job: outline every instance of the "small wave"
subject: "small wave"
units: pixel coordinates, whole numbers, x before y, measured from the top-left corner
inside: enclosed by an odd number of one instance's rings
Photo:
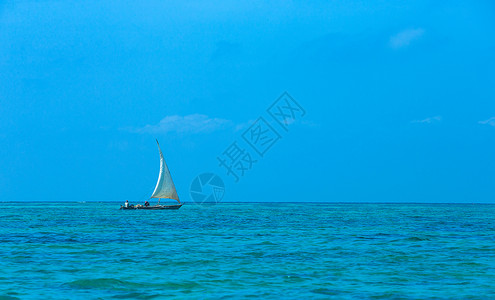
[[[157,288],[161,288],[163,290],[173,289],[176,290],[182,290],[189,291],[193,289],[199,288],[203,287],[199,283],[192,281],[182,281],[178,282],[166,282],[153,285]]]
[[[152,299],[157,297],[161,297],[164,295],[151,295],[139,293],[127,293],[129,294],[116,295],[112,296],[112,298],[119,299]]]
[[[302,282],[308,280],[308,278],[307,278],[292,274],[293,275],[285,275],[282,277],[285,282],[295,283],[300,282]]]
[[[424,237],[409,237],[404,239],[406,241],[418,242],[416,241],[428,241],[431,239]]]
[[[320,289],[315,289],[310,292],[312,292],[318,294],[326,295],[330,295],[334,296],[339,294],[341,293],[337,290],[328,289],[324,288],[318,288]]]
[[[83,289],[104,289],[123,290],[127,290],[133,288],[137,288],[143,286],[140,284],[109,278],[101,278],[99,279],[82,279],[76,280],[65,284],[63,284],[72,288]]]
[[[87,250],[79,251],[75,251],[67,252],[67,254],[74,255],[81,255],[90,254],[99,255],[103,253],[94,249],[89,249]]]
[[[264,256],[264,252],[258,251],[255,251],[246,253],[248,256],[252,256],[258,258],[259,258]]]
[[[364,236],[356,236],[357,239],[364,239],[368,240],[377,239],[376,237]]]
[[[256,244],[254,245],[276,245],[278,244],[268,241],[264,241]]]

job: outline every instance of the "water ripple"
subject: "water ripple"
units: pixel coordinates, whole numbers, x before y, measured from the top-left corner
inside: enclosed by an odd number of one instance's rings
[[[288,298],[293,299],[316,298],[361,299],[481,299],[494,298],[495,283],[495,205],[353,204],[322,204],[264,203],[222,204],[207,207],[186,205],[178,211],[120,211],[117,203],[51,203],[23,205],[4,203],[0,215],[0,299],[76,299],[99,298],[129,299],[198,298],[214,299],[231,298]]]

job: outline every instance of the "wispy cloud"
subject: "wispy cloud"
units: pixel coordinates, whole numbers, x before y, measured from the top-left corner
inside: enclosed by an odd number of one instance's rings
[[[229,120],[218,118],[213,118],[200,114],[190,114],[192,115],[181,116],[177,115],[167,116],[161,120],[158,124],[152,124],[139,128],[132,129],[131,131],[139,133],[165,133],[169,132],[184,133],[207,133],[223,129],[233,127],[233,122]]]
[[[193,114],[189,115],[183,116],[176,115],[166,116],[156,124],[150,124],[137,128],[122,128],[122,130],[138,133],[147,133],[149,134],[173,132],[178,133],[209,133],[220,130],[232,130],[235,132],[247,130],[256,120],[250,120],[246,122],[236,123],[230,120],[219,118],[212,118],[206,115],[200,114]],[[304,120],[300,122],[300,125],[308,127],[316,127],[319,125],[311,121]],[[274,127],[278,126],[275,121],[268,121]]]
[[[495,128],[495,117],[492,117],[488,119],[483,121],[479,121],[478,123],[480,124],[494,126]]]
[[[440,116],[433,116],[435,117],[429,117],[424,119],[418,120],[414,120],[410,122],[412,123],[420,123],[427,124],[440,122],[442,121],[442,117]]]
[[[251,126],[256,120],[254,119],[250,120],[249,120],[246,122],[240,123],[235,126],[235,132],[245,130]]]
[[[298,124],[302,126],[310,128],[314,128],[319,126],[319,124],[309,120],[291,120],[286,123],[289,124],[287,125]],[[257,121],[254,119],[246,122],[240,123],[235,126],[234,129],[236,132],[246,130]],[[271,119],[267,119],[269,120],[264,120],[273,127],[278,128],[278,126],[277,122]]]
[[[416,28],[418,29],[407,29],[400,32],[390,37],[389,44],[391,48],[396,49],[407,47],[412,41],[416,40],[421,37],[424,33],[424,29],[420,28]]]

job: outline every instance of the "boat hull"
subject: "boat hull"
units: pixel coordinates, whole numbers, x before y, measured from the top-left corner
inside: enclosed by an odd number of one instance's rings
[[[163,205],[145,206],[137,206],[125,207],[121,207],[122,210],[134,210],[138,209],[147,210],[156,210],[173,209],[177,210],[184,204],[178,204],[176,205]]]

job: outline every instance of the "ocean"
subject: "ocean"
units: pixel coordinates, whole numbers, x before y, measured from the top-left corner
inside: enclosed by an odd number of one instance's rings
[[[221,298],[314,299],[495,299],[495,205],[483,204],[267,203],[225,203],[206,205],[185,204],[179,211],[120,211],[120,203],[104,202],[72,203],[15,203],[3,202],[0,211],[0,299],[217,299]]]

